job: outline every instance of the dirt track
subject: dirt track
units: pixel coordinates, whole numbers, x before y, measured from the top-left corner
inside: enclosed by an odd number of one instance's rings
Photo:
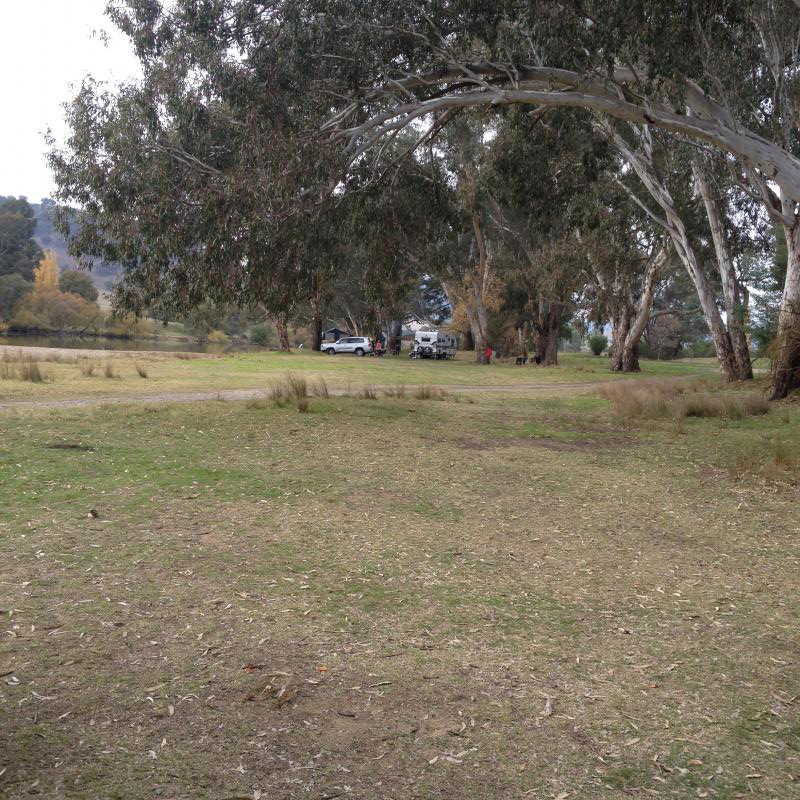
[[[228,390],[197,392],[177,392],[142,395],[127,395],[121,394],[101,396],[86,396],[61,399],[35,400],[20,400],[0,402],[0,411],[35,409],[54,409],[117,404],[182,403],[219,400],[248,400],[268,397],[269,392],[262,389],[234,389]],[[602,381],[595,382],[509,385],[489,386],[465,386],[439,385],[432,387],[454,394],[492,393],[496,392],[500,393],[576,389],[585,390],[598,386]],[[333,396],[345,396],[358,391],[358,386],[354,385],[348,389],[329,387],[329,393]],[[372,386],[378,392],[396,387]],[[410,396],[416,387],[410,384],[407,388]]]

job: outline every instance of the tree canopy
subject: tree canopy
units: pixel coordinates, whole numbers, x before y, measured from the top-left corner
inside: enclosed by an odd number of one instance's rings
[[[444,289],[465,308],[478,339],[486,337],[485,313],[491,275],[516,248],[512,262],[538,264],[536,286],[527,279],[528,302],[575,309],[599,288],[603,272],[584,263],[617,248],[641,268],[630,281],[619,273],[604,289],[627,286],[632,333],[645,325],[662,264],[652,227],[660,228],[691,278],[723,371],[729,378],[748,377],[745,295],[733,204],[746,205],[783,228],[787,249],[774,372],[776,397],[800,384],[800,75],[800,0],[573,1],[555,4],[541,0],[411,0],[403,3],[368,0],[214,0],[114,0],[108,14],[131,41],[143,67],[143,79],[112,90],[88,80],[68,108],[69,140],[49,152],[62,200],[81,206],[83,219],[71,242],[75,254],[122,263],[126,275],[115,302],[134,311],[158,303],[186,309],[204,302],[259,304],[278,316],[305,307],[319,324],[320,308],[336,283],[369,288],[372,317],[392,315],[411,284],[436,274]],[[629,241],[608,239],[609,202],[589,188],[601,178],[608,184],[604,196],[630,212]],[[414,181],[428,218],[406,197]],[[483,131],[468,148],[461,134],[472,127]],[[548,283],[563,290],[560,299],[541,293]],[[540,156],[557,143],[562,161]]]

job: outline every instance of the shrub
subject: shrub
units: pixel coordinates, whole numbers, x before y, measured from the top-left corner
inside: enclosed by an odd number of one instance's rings
[[[220,330],[214,330],[209,333],[207,337],[208,342],[212,344],[218,344],[220,345],[225,344],[230,340],[226,333]]]
[[[126,338],[132,338],[153,336],[153,327],[151,322],[142,318],[138,318],[132,314],[121,315],[111,314],[104,319],[102,325],[102,331],[109,334]]]
[[[715,347],[713,341],[709,340],[703,340],[691,343],[687,349],[687,356],[694,358],[701,358],[714,357],[716,353]]]
[[[63,292],[56,288],[35,289],[26,294],[16,307],[11,322],[13,328],[17,330],[79,331],[91,330],[96,333],[103,323],[103,315],[98,306],[74,294]]]
[[[588,343],[591,350],[594,355],[597,356],[601,355],[608,345],[608,340],[606,336],[599,333],[595,333],[588,338]]]
[[[266,323],[259,323],[250,328],[248,333],[248,337],[251,343],[260,346],[266,346],[274,339],[274,332],[271,326]]]
[[[73,269],[68,269],[61,273],[59,280],[59,287],[62,292],[74,294],[89,302],[94,302],[98,299],[99,293],[91,279],[86,273]]]

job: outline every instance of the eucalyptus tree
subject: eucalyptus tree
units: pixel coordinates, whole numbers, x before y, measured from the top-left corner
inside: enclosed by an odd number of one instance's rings
[[[335,17],[361,20],[353,32],[342,26],[338,46],[346,51],[352,42],[376,33],[368,55],[360,60],[357,89],[348,91],[352,101],[332,116],[328,129],[358,157],[402,129],[434,114],[440,119],[464,109],[493,109],[513,105],[530,106],[535,114],[554,107],[583,108],[597,115],[664,130],[673,136],[722,153],[735,166],[743,182],[786,233],[788,262],[780,316],[773,394],[778,398],[800,384],[800,99],[800,0],[733,0],[636,3],[620,2],[519,3],[503,0],[482,6],[469,2],[414,2],[378,6],[352,0],[328,3],[324,30],[333,29]],[[722,366],[730,371],[731,356],[723,351]],[[703,292],[704,311],[711,312],[710,296]],[[721,345],[724,337],[718,329],[714,338]]]
[[[59,201],[81,208],[81,227],[68,232],[71,251],[85,261],[96,259],[121,263],[125,276],[115,295],[116,305],[136,312],[154,304],[182,312],[206,301],[265,307],[276,319],[283,347],[289,346],[285,325],[298,303],[318,301],[321,286],[336,267],[341,213],[335,203],[325,203],[342,172],[337,151],[314,136],[329,109],[310,86],[302,20],[288,16],[276,21],[262,4],[249,4],[175,2],[168,8],[148,0],[132,0],[109,4],[112,19],[130,37],[141,63],[143,78],[111,90],[88,79],[66,109],[70,134],[63,146],[52,139],[49,160],[57,180]],[[61,228],[70,228],[65,214],[61,216]]]
[[[696,155],[691,160],[691,166],[681,163],[680,148],[658,148],[659,140],[649,125],[639,126],[626,122],[623,131],[610,120],[604,118],[595,124],[614,144],[655,203],[656,211],[644,203],[626,183],[620,182],[634,200],[668,235],[696,290],[723,375],[728,381],[753,378],[748,345],[739,300],[741,289],[737,279],[723,221],[720,201],[706,179],[706,167]],[[697,232],[692,230],[691,176],[699,186],[716,257],[717,271],[722,279],[726,318],[721,314],[714,285],[700,251]]]

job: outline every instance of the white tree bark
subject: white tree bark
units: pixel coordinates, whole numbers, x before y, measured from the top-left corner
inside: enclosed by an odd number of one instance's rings
[[[741,300],[741,294],[722,219],[719,201],[709,185],[704,168],[699,158],[693,158],[692,170],[703,200],[713,240],[722,286],[728,328],[737,364],[738,376],[740,380],[752,379],[753,375],[748,341],[745,328],[744,311]]]
[[[737,380],[739,372],[729,334],[723,322],[712,290],[673,198],[666,185],[660,181],[654,169],[646,131],[643,140],[645,153],[633,150],[619,133],[609,124],[601,121],[598,125],[609,137],[637,175],[664,213],[664,218],[654,218],[669,234],[677,253],[696,289],[702,310],[713,341],[723,377],[729,381]],[[644,205],[643,209],[653,216]]]

